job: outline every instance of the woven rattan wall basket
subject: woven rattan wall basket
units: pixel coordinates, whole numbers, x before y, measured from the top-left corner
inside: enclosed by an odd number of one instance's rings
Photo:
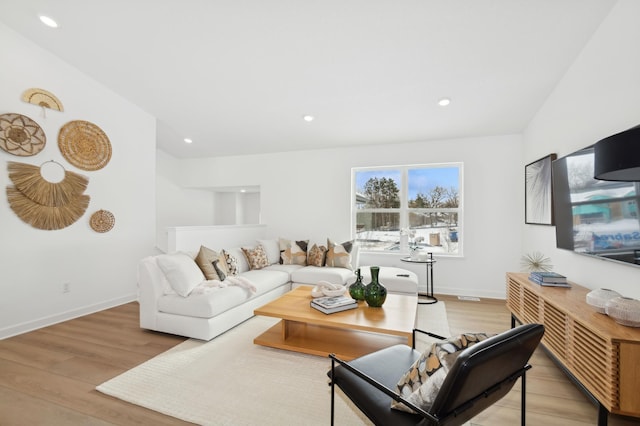
[[[109,231],[113,228],[115,223],[115,219],[114,215],[110,212],[106,210],[101,209],[92,214],[90,220],[90,225],[93,230],[100,233],[104,233]]]
[[[33,156],[43,150],[46,144],[46,137],[41,127],[29,117],[15,113],[8,113],[4,114],[0,114],[0,148],[9,153],[20,157]]]
[[[65,159],[75,166],[83,170],[92,171],[101,169],[107,165],[110,160],[112,153],[112,148],[108,137],[98,126],[88,121],[77,120],[66,123],[60,130],[58,137],[58,145],[61,152]]]

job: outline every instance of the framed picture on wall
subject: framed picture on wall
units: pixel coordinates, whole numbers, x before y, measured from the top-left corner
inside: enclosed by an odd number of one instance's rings
[[[551,154],[525,166],[525,223],[529,224],[550,225],[554,225],[553,219],[552,202],[552,184],[551,175],[552,171],[551,162],[557,158],[556,154]]]

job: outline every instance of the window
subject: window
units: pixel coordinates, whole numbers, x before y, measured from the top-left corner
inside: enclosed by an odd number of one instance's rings
[[[462,256],[462,163],[449,163],[445,164],[418,165],[352,169],[352,233],[363,250],[386,252],[406,252],[411,248],[422,248],[437,254]]]

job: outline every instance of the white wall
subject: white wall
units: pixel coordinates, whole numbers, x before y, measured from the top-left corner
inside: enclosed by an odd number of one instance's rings
[[[493,137],[397,144],[244,156],[174,161],[178,185],[186,187],[207,186],[260,186],[260,210],[262,223],[268,224],[270,237],[295,238],[323,242],[329,237],[340,242],[350,239],[351,167],[403,164],[456,162],[464,162],[464,233],[465,237],[464,258],[440,258],[435,269],[435,292],[492,297],[505,297],[504,273],[519,269],[521,238],[519,231],[523,218],[523,199],[522,138],[518,136],[497,136]],[[394,265],[416,271],[424,282],[424,266],[401,263],[397,255],[387,255],[383,258],[362,255],[362,264]]]
[[[640,124],[640,56],[638,48],[640,44],[640,27],[636,21],[640,13],[640,2],[633,0],[620,0],[583,50],[526,130],[525,135],[525,164],[553,152],[563,156],[594,143],[607,136]],[[555,227],[524,225],[523,234],[523,251],[539,250],[551,258],[555,270],[565,274],[574,281],[589,288],[612,288],[629,297],[640,298],[640,268],[584,256],[555,248]]]
[[[260,223],[260,192],[248,192],[246,193],[239,193],[239,202],[241,206],[241,215],[239,215],[237,224],[256,224]]]
[[[3,190],[10,183],[6,170],[8,160],[38,165],[53,158],[67,169],[87,176],[90,181],[86,192],[91,198],[89,208],[79,220],[67,228],[51,231],[36,229],[21,221],[10,208],[4,194],[0,199],[0,338],[131,300],[136,299],[136,265],[139,259],[153,252],[155,241],[155,119],[114,93],[6,27],[0,23],[0,37],[3,53],[0,57],[0,113],[19,113],[30,117],[40,124],[48,138],[44,151],[32,157],[18,157],[0,150],[0,186]],[[62,157],[57,145],[57,135],[61,126],[71,120],[87,120],[99,126],[109,137],[112,147],[112,156],[108,165],[101,170],[88,172],[77,169]],[[45,119],[40,108],[20,100],[21,94],[31,87],[39,87],[54,93],[64,104],[65,112],[47,111]],[[89,227],[89,215],[100,209],[110,210],[115,216],[115,228],[101,235]],[[70,282],[71,293],[62,294],[62,285]]]

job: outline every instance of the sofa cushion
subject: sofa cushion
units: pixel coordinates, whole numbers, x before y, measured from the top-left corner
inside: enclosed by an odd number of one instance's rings
[[[404,293],[414,295],[418,293],[418,277],[416,273],[405,269],[385,266],[381,266],[379,273],[379,282],[386,287],[389,292],[396,293]],[[371,282],[370,266],[361,266],[360,269],[363,282],[365,285]]]
[[[315,285],[320,281],[326,281],[333,284],[344,285],[355,276],[354,275],[353,271],[343,268],[318,267],[314,266],[307,266],[291,272],[291,281],[294,283]]]
[[[147,267],[145,269],[149,275],[148,277],[141,276],[139,266],[138,277],[138,284],[140,287],[148,285],[152,285],[158,291],[159,289],[159,294],[176,294],[166,276],[160,267],[157,261],[157,256],[149,256],[141,260],[141,264],[143,264]]]
[[[231,286],[219,288],[209,288],[205,294],[193,294],[185,298],[175,295],[163,295],[158,300],[158,310],[161,312],[192,317],[211,318],[237,306],[252,298],[262,295],[282,285],[288,285],[288,274],[278,271],[256,270],[241,274],[256,287],[256,293],[252,295],[247,289],[239,286]]]
[[[313,266],[324,266],[325,264],[327,248],[324,246],[318,246],[317,244],[313,244],[313,245],[309,251],[307,257],[307,264]]]
[[[255,270],[246,272],[240,275],[250,281],[256,288],[256,295],[269,291],[283,284],[288,284],[290,280],[289,274],[285,272],[281,271],[265,269]]]
[[[261,240],[257,240],[258,244],[262,246],[266,253],[269,265],[271,265],[280,263],[280,248],[278,239]]]
[[[180,296],[185,297],[199,284],[205,280],[205,276],[192,258],[187,253],[177,252],[178,253],[165,254],[157,256],[157,263],[161,270],[162,270],[174,291]]]
[[[273,264],[275,265],[270,265],[265,268],[262,269],[267,270],[279,271],[287,273],[289,279],[287,280],[291,281],[291,274],[295,271],[305,267],[304,266],[298,265],[293,265]]]
[[[354,246],[353,241],[348,241],[341,244],[337,244],[330,239],[327,240],[328,251],[326,257],[326,266],[353,269],[351,253]]]
[[[256,270],[261,269],[269,265],[266,253],[262,245],[258,245],[255,247],[242,247],[242,250],[248,262],[250,270]]]

